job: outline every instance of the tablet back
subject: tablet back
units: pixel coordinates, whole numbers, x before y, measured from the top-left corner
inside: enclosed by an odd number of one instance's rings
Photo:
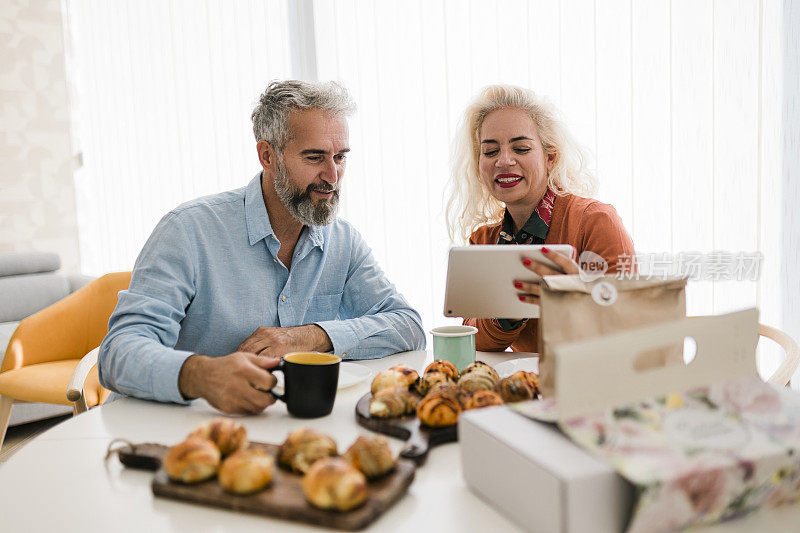
[[[452,247],[449,254],[444,311],[444,315],[450,317],[481,318],[539,318],[539,306],[519,301],[517,295],[518,291],[513,285],[514,280],[536,280],[538,276],[523,266],[522,259],[525,257],[542,262],[556,269],[558,267],[541,252],[542,245],[475,245],[463,247]],[[570,257],[574,251],[572,245],[547,245],[547,249]]]

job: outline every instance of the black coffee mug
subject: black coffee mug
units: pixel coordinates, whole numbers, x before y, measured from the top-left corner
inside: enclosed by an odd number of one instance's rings
[[[272,391],[275,398],[286,403],[289,413],[293,416],[301,418],[315,418],[325,416],[331,413],[333,407],[338,386],[339,364],[342,359],[334,354],[314,352],[296,352],[285,355],[279,365],[271,370],[283,372],[284,378],[284,394],[278,394]]]

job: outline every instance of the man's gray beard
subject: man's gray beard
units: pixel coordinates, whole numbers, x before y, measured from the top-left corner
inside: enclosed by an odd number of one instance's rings
[[[293,187],[289,180],[287,171],[280,158],[278,157],[274,182],[277,194],[290,213],[305,226],[324,226],[332,223],[335,218],[339,201],[339,189],[326,184],[327,188],[321,188],[313,184],[309,185],[304,192]],[[333,191],[329,201],[321,200],[315,203],[311,200],[311,194],[313,190]]]

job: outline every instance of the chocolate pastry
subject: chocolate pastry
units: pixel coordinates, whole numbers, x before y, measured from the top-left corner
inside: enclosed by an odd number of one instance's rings
[[[457,381],[459,374],[457,369],[454,364],[448,361],[444,360],[436,360],[429,364],[426,368],[424,373],[434,372],[436,371],[443,372],[449,376],[453,381]]]
[[[479,390],[473,393],[463,395],[461,399],[462,408],[465,410],[503,404],[504,402],[502,397],[494,391],[486,390]]]
[[[408,388],[416,382],[419,377],[417,371],[405,365],[400,364],[389,368],[378,373],[372,382],[371,391],[373,395],[383,388],[392,387],[403,387]]]
[[[401,386],[402,387],[390,387],[382,389],[375,393],[371,399],[369,407],[370,415],[379,418],[390,418],[403,416],[415,412],[420,399],[418,395]]]
[[[431,389],[435,385],[441,383],[454,383],[449,374],[439,371],[428,371],[415,383],[415,389],[420,395],[425,396]]]
[[[528,381],[525,376],[516,373],[508,377],[502,379],[495,385],[495,391],[502,397],[505,402],[515,402],[529,400],[534,397],[534,392],[528,384]]]
[[[431,427],[445,427],[455,425],[457,421],[461,408],[459,400],[455,397],[446,393],[437,393],[432,391],[425,397],[421,401],[417,409],[417,416],[424,425]]]

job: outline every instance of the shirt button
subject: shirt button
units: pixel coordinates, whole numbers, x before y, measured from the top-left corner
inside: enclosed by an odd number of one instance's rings
[[[277,259],[273,258],[273,262],[276,263],[278,262]]]
[[[284,294],[282,297],[281,295],[281,300],[285,302],[286,301],[286,297]]]

